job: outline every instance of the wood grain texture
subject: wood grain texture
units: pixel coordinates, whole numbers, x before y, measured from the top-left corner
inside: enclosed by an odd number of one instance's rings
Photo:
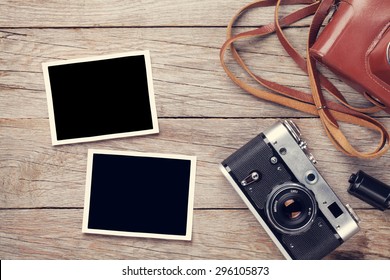
[[[245,206],[241,201],[220,172],[218,166],[228,155],[275,122],[277,120],[251,119],[160,119],[160,133],[157,135],[80,144],[51,147],[48,120],[44,119],[4,120],[0,122],[0,138],[3,145],[0,149],[0,179],[0,208],[69,207],[83,207],[87,155],[87,149],[91,148],[162,153],[178,153],[198,156],[198,163],[196,185],[195,208],[241,208]],[[356,207],[368,207],[365,204],[347,194],[348,177],[359,169],[363,169],[368,173],[384,181],[390,181],[390,173],[380,171],[390,169],[390,157],[386,155],[375,161],[356,160],[341,156],[330,143],[322,131],[320,122],[316,119],[296,119],[296,123],[302,127],[302,131],[308,140],[311,150],[319,162],[317,167],[324,177],[346,203],[350,203]],[[358,127],[350,127],[349,133],[354,137],[361,148],[370,149],[371,134]],[[377,169],[379,164],[384,169]]]
[[[220,28],[158,28],[136,29],[34,29],[0,30],[1,41],[0,62],[4,62],[0,68],[0,118],[44,118],[48,117],[41,63],[50,61],[93,56],[97,55],[147,49],[151,51],[152,68],[158,113],[160,117],[291,117],[309,116],[299,112],[264,102],[259,107],[259,100],[249,95],[232,83],[227,77],[220,65],[219,50],[225,38],[225,31]],[[254,72],[268,79],[309,93],[309,78],[295,64],[278,45],[274,36],[257,43],[243,44],[243,57]],[[294,28],[287,33],[298,50],[304,53],[307,28]],[[341,83],[334,77],[333,79],[341,88],[347,99],[357,106],[364,106],[368,104],[365,99]],[[240,78],[251,81],[241,70],[234,66],[229,56],[225,57]],[[384,116],[384,112],[377,115]]]
[[[330,255],[327,259],[390,259],[390,212],[381,212],[347,194],[348,180],[351,173],[361,169],[385,182],[390,182],[390,153],[377,160],[367,161],[349,158],[336,151],[325,135],[319,119],[290,109],[256,99],[234,85],[227,77],[220,65],[219,50],[225,39],[225,27],[233,14],[245,3],[234,1],[149,1],[100,1],[96,0],[82,1],[36,1],[4,0],[0,4],[0,124],[0,259],[279,259],[283,257],[218,169],[218,164],[235,150],[281,118],[292,118],[300,127],[318,161],[318,169],[343,202],[353,205],[362,220],[360,232]],[[81,229],[85,185],[87,152],[88,148],[195,155],[198,159],[195,193],[193,240],[189,242],[103,236],[82,234]],[[51,61],[146,49],[151,51],[153,78],[160,132],[156,135],[52,147],[51,143],[45,91],[41,63]],[[253,71],[271,80],[308,92],[309,86],[308,79],[279,46],[274,35],[260,40],[253,38],[237,44],[240,53]],[[262,9],[242,17],[235,31],[240,32],[272,21],[273,9]],[[360,149],[373,149],[375,134],[362,128],[342,124],[343,129]],[[305,50],[309,20],[306,20],[285,31],[292,43],[302,54]],[[325,72],[353,104],[363,107],[367,102],[330,73]],[[239,77],[253,84],[227,55],[228,64]],[[381,111],[374,115],[390,129],[390,117]],[[286,13],[293,8],[283,8],[282,13]]]
[[[169,241],[139,238],[128,238],[86,234],[81,233],[82,215],[82,209],[37,209],[33,210],[9,210],[0,212],[1,223],[0,228],[0,238],[9,246],[0,246],[0,253],[3,259],[29,259],[33,258],[46,259],[187,259],[278,259],[283,258],[281,254],[258,223],[249,210],[196,210],[194,214],[193,236],[192,241]],[[387,242],[383,237],[390,229],[390,215],[376,210],[357,211],[361,218],[370,222],[361,223],[361,231],[326,258],[328,259],[388,259]]]
[[[98,0],[78,1],[66,1],[56,0],[36,1],[6,0],[0,4],[0,14],[4,15],[0,18],[0,26],[13,27],[95,27],[120,26],[122,27],[157,26],[195,27],[226,26],[232,15],[247,3],[234,1],[212,1],[202,0],[198,1],[184,0],[179,2],[174,0],[157,1],[149,0],[138,0],[130,1],[122,0],[102,1]],[[245,17],[241,20],[240,25],[258,25],[271,22],[273,18],[273,8],[269,7],[257,12],[253,17]],[[282,10],[288,12],[298,8],[297,7],[286,7]]]

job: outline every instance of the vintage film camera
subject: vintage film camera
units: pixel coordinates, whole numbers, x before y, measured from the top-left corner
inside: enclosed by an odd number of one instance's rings
[[[308,152],[306,142],[301,138],[301,134],[297,126],[292,121],[286,120],[277,123],[247,143],[221,163],[220,168],[222,172],[244,201],[276,245],[287,259],[321,259],[359,231],[358,218],[349,206],[344,206],[314,166],[315,158]]]

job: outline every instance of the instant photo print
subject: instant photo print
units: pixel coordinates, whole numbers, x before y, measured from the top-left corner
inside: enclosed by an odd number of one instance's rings
[[[196,157],[188,156],[156,154],[99,150],[89,150],[83,223],[82,231],[86,233],[138,237],[184,240],[191,240],[195,178],[196,166]]]
[[[124,137],[159,133],[152,78],[151,64],[149,51],[140,51],[118,54],[52,62],[42,64],[47,97],[52,143],[56,145],[85,142]]]

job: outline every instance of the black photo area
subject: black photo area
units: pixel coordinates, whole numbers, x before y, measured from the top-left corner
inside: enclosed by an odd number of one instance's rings
[[[191,164],[191,160],[142,157],[100,154],[94,154],[93,163],[88,228],[93,229],[130,232],[175,235],[186,235]]]
[[[152,129],[153,127],[149,96],[145,59],[143,55],[124,57],[52,66],[48,66],[57,136],[57,140],[62,140],[138,131]]]

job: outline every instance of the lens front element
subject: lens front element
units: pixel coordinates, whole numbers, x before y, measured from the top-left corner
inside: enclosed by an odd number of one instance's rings
[[[307,230],[314,219],[317,209],[317,205],[313,194],[305,187],[295,183],[290,182],[276,187],[270,194],[267,200],[266,211],[270,222],[275,228],[284,233],[296,234],[301,232]]]

